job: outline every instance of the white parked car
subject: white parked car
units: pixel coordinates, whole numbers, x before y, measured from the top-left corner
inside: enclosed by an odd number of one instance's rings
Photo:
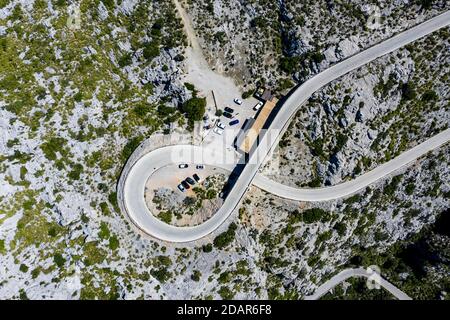
[[[242,100],[241,100],[237,98],[235,98],[234,101],[236,104],[241,105],[242,104]]]
[[[263,102],[259,101],[261,102],[259,102],[254,106],[253,110],[257,111],[263,106]]]
[[[223,130],[225,129],[225,125],[223,123],[219,122],[217,125],[217,127]]]
[[[177,186],[180,191],[183,192],[185,191],[185,188],[181,185],[183,184],[180,184]]]
[[[213,131],[215,131],[213,132],[219,135],[223,135],[222,134],[224,130],[218,127],[215,127]]]
[[[189,167],[188,166],[188,164],[184,164],[186,163],[182,164],[179,164],[179,168],[182,169]]]
[[[197,166],[196,164],[196,169],[200,169],[198,170],[204,169],[204,165],[202,164],[198,164]]]

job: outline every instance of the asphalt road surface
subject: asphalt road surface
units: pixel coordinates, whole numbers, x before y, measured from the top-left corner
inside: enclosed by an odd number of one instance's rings
[[[166,147],[155,150],[144,156],[136,162],[128,173],[124,185],[124,206],[130,219],[144,232],[159,239],[172,242],[187,242],[199,239],[209,234],[218,228],[228,217],[236,207],[248,188],[252,183],[264,185],[270,190],[279,189],[280,185],[259,177],[254,180],[259,168],[269,153],[273,150],[286,127],[299,108],[303,105],[314,92],[330,82],[355,69],[439,29],[448,26],[450,19],[450,11],[433,18],[421,24],[380,43],[330,67],[299,86],[287,99],[271,123],[268,134],[264,135],[257,149],[251,156],[224,202],[223,206],[208,220],[202,224],[194,227],[177,227],[171,226],[159,220],[151,214],[145,204],[144,195],[145,181],[157,168],[167,165],[168,161],[174,163],[180,162],[201,163],[220,166],[231,170],[236,162],[228,159],[224,162],[224,157],[235,157],[234,152],[224,147],[222,153],[216,148],[210,154],[207,147],[179,146]],[[279,191],[280,195],[297,199],[316,201],[341,197],[354,192],[382,177],[387,175],[394,170],[415,159],[423,152],[433,146],[437,147],[449,139],[449,130],[446,130],[434,140],[429,139],[418,147],[414,148],[391,161],[365,174],[351,182],[332,187],[333,189],[323,188],[306,192],[299,189],[284,187]],[[166,148],[172,148],[168,160]],[[330,196],[335,193],[338,188],[337,196]]]
[[[304,298],[306,300],[317,300],[319,299],[337,285],[342,282],[352,277],[357,277],[376,278],[378,281],[380,286],[384,288],[399,300],[412,300],[409,296],[399,289],[383,278],[378,274],[371,272],[363,268],[357,268],[353,269],[348,269],[344,270],[333,277],[320,286],[313,294]]]

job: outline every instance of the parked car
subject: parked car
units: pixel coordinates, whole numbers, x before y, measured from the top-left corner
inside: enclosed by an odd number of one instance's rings
[[[242,104],[242,100],[241,100],[237,98],[235,98],[234,101],[236,104],[241,105]]]
[[[210,118],[209,117],[208,114],[207,114],[203,116],[203,120],[206,121]]]
[[[231,113],[235,112],[233,111],[235,110],[229,107],[225,107],[224,110],[226,112]]]
[[[211,125],[209,124],[207,125],[206,126],[205,124],[204,129],[207,130],[211,129]]]
[[[188,164],[184,164],[186,163],[182,164],[179,164],[179,168],[181,169],[188,168]]]
[[[200,176],[199,178],[198,174],[194,173],[196,174],[193,174],[193,177],[196,182],[199,182],[200,180]]]
[[[214,131],[213,129],[214,133],[215,133],[219,135],[223,135],[222,134],[224,130],[218,127],[216,127],[215,129],[214,127]]]
[[[217,125],[217,127],[223,130],[225,129],[225,125],[223,123],[219,122]]]
[[[259,101],[261,102],[259,102],[254,106],[253,110],[257,111],[263,106],[263,102]]]
[[[190,186],[184,179],[181,183],[182,186],[186,189],[190,189]]]
[[[184,180],[187,181],[190,185],[194,185],[197,183],[190,177],[188,177]]]
[[[185,191],[185,189],[181,183],[177,186],[180,191],[183,192]]]
[[[231,126],[235,125],[239,123],[239,120],[237,119],[230,121],[229,124]]]
[[[204,169],[204,165],[202,164],[198,164],[200,165],[196,165],[196,169],[197,169],[201,170]]]
[[[232,114],[227,112],[223,112],[223,116],[230,119],[234,116]]]

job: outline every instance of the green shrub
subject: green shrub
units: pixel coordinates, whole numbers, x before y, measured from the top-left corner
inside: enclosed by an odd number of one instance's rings
[[[215,41],[219,42],[220,44],[224,44],[225,42],[226,33],[222,31],[219,31],[215,33],[213,37]]]
[[[389,184],[388,184],[384,187],[383,192],[386,195],[392,195],[396,190],[403,176],[401,173],[400,175],[394,176]]]
[[[418,2],[421,7],[426,10],[431,8],[432,5],[434,0],[418,0]]]
[[[207,244],[202,246],[202,248],[203,252],[207,253],[212,251],[213,247],[211,243],[209,243]]]
[[[79,102],[81,102],[83,99],[83,95],[81,91],[78,91],[73,97],[74,101]]]
[[[337,222],[334,226],[333,229],[336,230],[339,236],[344,236],[346,232],[346,224],[341,222]]]
[[[292,73],[298,69],[299,65],[299,61],[300,61],[299,57],[282,57],[280,61],[280,69],[288,73]]]
[[[169,107],[165,105],[162,104],[158,106],[157,111],[157,112],[159,116],[164,117],[168,116],[174,113],[176,110],[175,108]]]
[[[358,194],[356,194],[350,197],[345,200],[344,201],[345,204],[350,205],[351,205],[360,201],[361,200],[361,196]]]
[[[101,222],[100,229],[98,236],[102,239],[109,239],[110,235],[110,232],[108,226],[105,222]]]
[[[343,146],[344,147],[348,140],[348,138],[346,135],[339,132],[338,131],[336,138],[336,144],[333,150],[334,153],[337,153],[342,150]]]
[[[184,84],[186,88],[190,91],[195,91],[195,86],[193,84],[186,82]]]
[[[102,212],[102,214],[106,216],[110,215],[110,211],[107,203],[105,202],[101,202],[100,204],[100,208]]]
[[[109,202],[113,205],[114,209],[118,212],[120,211],[117,200],[117,193],[115,192],[113,192],[109,194],[108,197]]]
[[[222,233],[215,238],[213,242],[215,247],[221,249],[225,248],[227,246],[233,241],[235,236],[235,232],[237,228],[237,225],[233,222],[229,226],[227,231]]]
[[[136,106],[132,109],[133,113],[140,117],[143,117],[147,115],[151,112],[152,109],[150,105],[147,105],[141,104]]]
[[[412,182],[408,184],[405,188],[405,193],[408,195],[412,195],[414,192],[415,188],[415,184]]]
[[[246,99],[252,96],[254,92],[254,91],[255,90],[251,89],[246,91],[242,94],[242,98],[245,99]]]
[[[266,22],[264,18],[265,17],[259,16],[250,21],[250,25],[253,27],[256,27],[261,28],[265,27],[266,23]]]
[[[65,261],[64,257],[59,253],[55,253],[57,254],[54,254],[53,259],[55,264],[60,268],[64,265]]]
[[[51,227],[48,231],[49,232],[47,232],[49,236],[53,237],[57,237],[56,236],[58,232],[56,228],[55,227]]]
[[[23,264],[21,264],[19,268],[20,271],[24,273],[28,272],[28,268],[29,269],[27,265]]]
[[[326,211],[322,209],[318,208],[312,208],[304,211],[303,211],[302,215],[303,217],[303,221],[308,224],[317,222],[321,221],[324,222],[328,220],[329,218],[329,213]]]
[[[316,51],[311,54],[311,58],[315,63],[319,63],[323,61],[325,58],[324,54],[318,51]]]
[[[194,121],[198,121],[202,120],[206,107],[206,98],[202,98],[194,97],[185,102],[182,108],[183,112],[185,112],[186,116],[190,123],[193,123]]]
[[[113,9],[114,7],[114,0],[102,0],[103,3],[107,9]]]
[[[0,239],[0,253],[3,254],[5,253],[5,241],[4,239]]]
[[[159,269],[152,269],[150,272],[150,274],[160,282],[163,283],[167,281],[171,277],[171,273],[164,267],[163,267]]]
[[[119,247],[120,243],[118,239],[115,235],[114,235],[110,237],[109,242],[109,247],[111,250],[115,250]]]
[[[278,80],[278,91],[284,91],[284,90],[292,88],[294,85],[294,83],[289,79],[285,78]]]
[[[321,177],[316,177],[306,184],[311,188],[316,188],[320,187],[322,182],[320,178]]]
[[[212,199],[216,198],[217,194],[216,190],[212,189],[209,189],[206,194],[206,198],[208,199]]]
[[[201,276],[201,272],[197,270],[194,270],[192,276],[191,274],[191,278],[192,280],[197,282],[200,281]]]
[[[416,92],[412,83],[413,82],[406,82],[408,83],[404,83],[401,88],[402,95],[402,99],[407,100],[413,100],[416,96]]]
[[[218,291],[218,292],[222,299],[227,300],[229,300],[233,299],[234,295],[235,295],[233,291],[227,287],[226,286],[222,286]]]
[[[67,142],[64,138],[56,137],[52,137],[47,141],[43,143],[42,143],[40,147],[47,159],[55,161],[57,158],[56,153],[61,151],[62,146],[64,146]]]
[[[172,220],[172,212],[170,211],[163,211],[158,214],[158,218],[162,221],[168,224],[170,224]]]
[[[137,137],[135,137],[128,141],[128,142],[124,147],[122,151],[121,156],[122,160],[125,161],[130,157],[133,152],[139,145],[143,139],[142,135]]]
[[[325,157],[325,153],[323,149],[323,139],[321,138],[319,138],[309,143],[309,147],[311,148],[311,152],[316,156],[323,157],[323,158]]]
[[[119,66],[123,68],[124,67],[130,65],[132,62],[132,54],[130,53],[126,53],[119,58],[118,62]]]
[[[424,102],[436,101],[439,98],[436,92],[432,90],[428,90],[422,95],[421,100]]]
[[[150,62],[151,61],[160,54],[160,49],[159,47],[160,45],[158,41],[153,41],[144,44],[143,55],[146,60]]]
[[[79,180],[80,176],[83,171],[83,166],[80,164],[75,164],[72,168],[72,170],[68,173],[68,177],[73,180]]]

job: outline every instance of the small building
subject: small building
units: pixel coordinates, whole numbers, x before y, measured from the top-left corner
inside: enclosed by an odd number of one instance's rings
[[[261,96],[261,99],[268,102],[269,101],[271,101],[274,96],[273,96],[271,91],[267,89],[266,88]]]
[[[273,96],[272,92],[269,90],[263,87],[259,87],[256,91],[254,96],[264,101],[268,101],[272,100]]]
[[[244,125],[242,134],[237,138],[236,143],[237,149],[242,152],[249,154],[257,145],[257,139],[261,132],[261,130],[268,119],[272,111],[278,102],[277,98],[271,95],[269,90],[270,98],[263,106],[258,113],[256,118],[250,118],[248,122]],[[264,96],[269,98],[269,95]]]
[[[246,136],[248,132],[252,127],[255,121],[255,118],[251,117],[251,118],[246,119],[243,125],[236,138],[234,145],[237,150],[241,151],[240,148],[243,143]]]

